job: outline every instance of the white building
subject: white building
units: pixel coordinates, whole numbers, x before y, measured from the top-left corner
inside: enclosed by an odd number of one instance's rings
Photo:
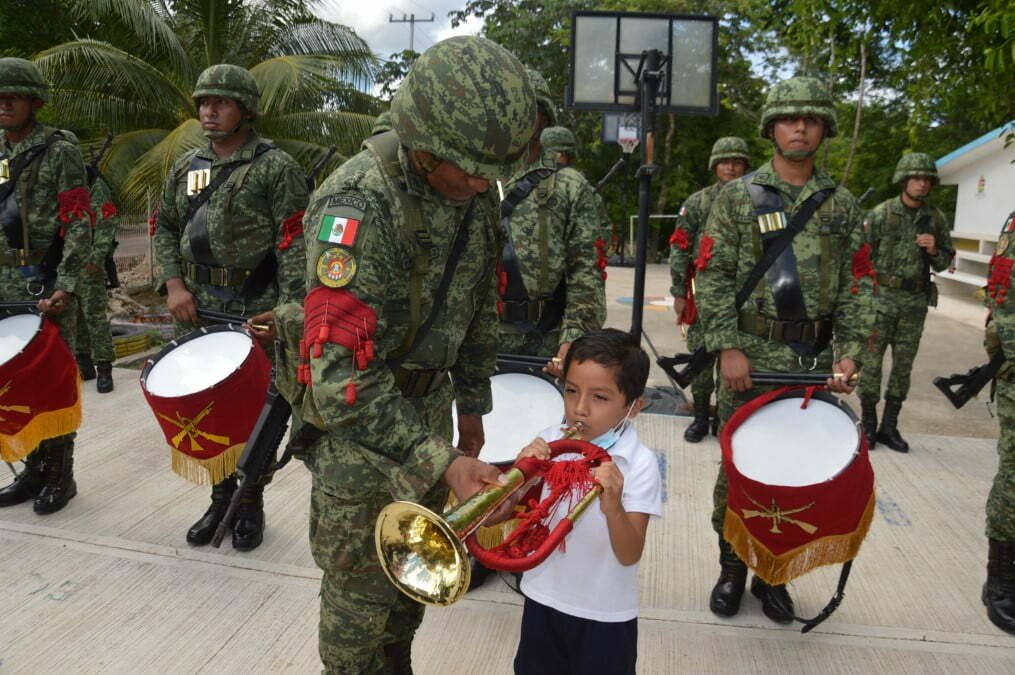
[[[988,262],[993,254],[1003,221],[1015,208],[1015,141],[1006,148],[1006,137],[1015,132],[1015,119],[936,160],[941,184],[958,186],[956,209],[952,235],[956,250],[956,257],[951,270],[939,273],[938,277],[980,287],[985,284]]]

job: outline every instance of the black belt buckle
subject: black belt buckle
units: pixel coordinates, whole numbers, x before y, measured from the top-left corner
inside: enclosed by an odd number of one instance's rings
[[[808,322],[786,321],[776,320],[772,322],[769,334],[770,339],[784,343],[803,343],[807,341],[807,329],[810,324]]]

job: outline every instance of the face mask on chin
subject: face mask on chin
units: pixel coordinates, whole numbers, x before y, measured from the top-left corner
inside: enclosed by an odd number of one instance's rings
[[[624,416],[616,425],[590,442],[595,445],[607,451],[616,444],[619,439],[627,429],[630,422],[629,416],[633,408],[634,402],[632,402]]]

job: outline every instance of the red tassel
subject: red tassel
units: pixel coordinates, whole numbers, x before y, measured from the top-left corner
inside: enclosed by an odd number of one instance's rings
[[[95,220],[95,215],[91,208],[89,191],[83,185],[61,192],[57,195],[58,217],[61,222],[68,224],[75,219],[88,217],[91,225],[94,226]]]
[[[1013,264],[1013,260],[1002,256],[994,255],[991,259],[989,265],[989,270],[987,282],[987,294],[994,300],[996,304],[1001,304],[1005,302],[1006,296],[1011,284],[1011,275]]]
[[[158,208],[152,212],[147,221],[149,228],[149,237],[154,237],[157,229],[157,222]]]
[[[676,228],[669,239],[669,244],[672,246],[676,245],[680,250],[686,250],[690,247],[691,243],[689,234],[683,226]]]
[[[604,282],[607,278],[607,272],[605,271],[608,264],[608,259],[606,255],[606,245],[604,240],[600,236],[595,243],[595,248],[597,257],[596,266],[601,272],[601,277]]]
[[[710,237],[706,235],[701,237],[698,254],[694,262],[694,267],[700,271],[706,268],[713,255],[714,240]]]
[[[111,201],[107,201],[101,205],[101,214],[103,219],[109,219],[118,215],[118,211],[115,205]]]
[[[350,382],[346,385],[345,392],[345,402],[349,407],[353,406],[356,402],[357,398],[357,394],[356,387],[354,382]]]
[[[871,257],[872,250],[870,244],[865,243],[852,255],[852,272],[855,282],[850,290],[852,294],[858,294],[859,290],[859,282],[863,277],[868,276],[874,280],[874,285],[877,286],[876,273]]]
[[[374,341],[367,339],[364,344],[365,353],[368,362],[374,360],[376,356]]]

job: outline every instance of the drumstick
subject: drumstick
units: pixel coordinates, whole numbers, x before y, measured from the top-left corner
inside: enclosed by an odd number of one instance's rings
[[[817,386],[825,384],[828,379],[835,377],[842,377],[844,373],[789,373],[756,371],[749,374],[753,383],[765,385],[794,385]],[[855,385],[859,379],[859,374],[855,373],[846,380],[850,385]]]

